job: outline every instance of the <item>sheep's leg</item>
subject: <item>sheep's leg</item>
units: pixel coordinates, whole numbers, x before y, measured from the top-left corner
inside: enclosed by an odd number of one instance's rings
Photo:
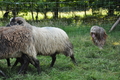
[[[17,65],[19,61],[17,57],[16,60],[13,66],[12,65],[12,69]]]
[[[10,62],[10,58],[5,59],[7,60],[7,64],[9,68],[11,66]]]
[[[34,66],[35,66],[36,69],[37,67],[38,74],[41,72],[39,60],[35,58],[26,56],[27,61],[28,59],[28,64],[30,63]],[[27,65],[28,66],[27,64],[24,69],[24,73],[27,69]],[[24,65],[24,64],[23,63],[23,65]]]
[[[38,75],[41,71],[40,67],[39,60],[35,60],[35,64],[38,72]]]
[[[23,62],[23,64],[22,64],[20,69],[18,73],[19,74],[20,74],[24,71],[25,73],[25,70],[29,64],[29,61],[27,57],[23,54],[21,58],[22,58]]]
[[[53,66],[56,60],[56,55],[58,53],[56,53],[52,55],[51,54],[52,60],[52,61],[50,65],[50,67],[54,67]]]
[[[22,58],[16,58],[16,60],[13,66],[12,65],[12,70],[18,63],[19,62],[20,62],[22,66],[23,62],[24,62]]]
[[[7,74],[6,76],[5,73],[2,72],[4,71],[0,70],[0,73],[3,77],[8,78]]]
[[[28,64],[30,63],[34,65],[37,69],[38,73],[40,73],[40,71],[39,60],[35,59],[32,57],[31,58],[23,54],[21,58],[17,58],[15,63],[14,63],[13,67],[17,65],[19,61],[21,63],[21,67],[18,73],[20,74],[23,70],[25,74],[26,73]],[[34,64],[33,62],[34,60]],[[32,60],[32,61],[31,62],[31,60]]]
[[[38,74],[41,72],[40,66],[39,66],[40,64],[39,64],[39,60],[38,60],[32,57],[31,58],[27,56],[26,57],[28,61],[28,64],[27,63],[24,64],[23,63],[21,65],[25,65],[25,67],[23,69],[25,74],[26,73],[28,65],[30,63],[35,66],[36,69],[37,68]],[[31,60],[33,60],[31,61]],[[33,62],[34,62],[34,63]],[[25,65],[26,64],[26,65]]]
[[[25,74],[27,69],[27,67],[29,64],[29,62],[25,61],[27,62],[23,62],[25,63],[23,64],[18,72],[18,74],[22,74],[21,73]]]
[[[31,59],[35,62],[33,63],[35,64],[31,63],[32,64],[37,68],[38,74],[41,72],[40,64],[39,60],[33,58]]]

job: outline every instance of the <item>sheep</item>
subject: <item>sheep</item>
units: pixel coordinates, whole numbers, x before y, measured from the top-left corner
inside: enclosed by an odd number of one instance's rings
[[[31,28],[34,38],[35,50],[36,48],[37,55],[41,55],[50,56],[52,57],[52,61],[51,62],[50,67],[54,67],[53,66],[56,60],[56,54],[62,53],[66,56],[69,56],[75,65],[76,63],[76,61],[74,57],[73,50],[73,46],[70,41],[68,35],[67,36],[66,32],[59,28],[51,27],[42,27],[42,28],[30,25],[24,18],[20,17],[14,17],[12,18],[11,18],[9,23],[8,26],[17,25],[25,26],[26,27]]]
[[[39,74],[40,70],[39,61],[36,57],[36,52],[35,47],[33,43],[33,34],[31,33],[31,29],[23,26],[17,25],[18,26],[4,27],[0,27],[0,59],[16,58],[22,57],[20,58],[24,61],[23,64],[20,69],[18,73],[22,73],[22,71],[24,71],[28,65],[30,61],[37,69]]]

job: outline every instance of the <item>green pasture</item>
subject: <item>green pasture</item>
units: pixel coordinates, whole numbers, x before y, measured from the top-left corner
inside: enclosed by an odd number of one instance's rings
[[[36,68],[32,65],[30,64],[28,68],[27,74],[23,75],[17,74],[20,64],[12,70],[10,67],[7,67],[6,61],[5,59],[1,60],[0,61],[0,69],[4,71],[10,78],[5,80],[8,80],[49,80],[119,80],[120,78],[120,56],[120,42],[119,33],[120,35],[119,28],[119,24],[116,28],[116,29],[111,32],[108,32],[112,25],[112,24],[108,23],[110,24],[102,24],[98,26],[102,26],[106,31],[108,35],[107,41],[105,46],[103,50],[101,50],[96,46],[92,43],[91,38],[89,32],[92,25],[83,24],[77,25],[74,24],[66,26],[62,25],[58,25],[59,28],[61,28],[66,31],[74,47],[74,52],[76,60],[78,65],[77,66],[73,64],[69,57],[67,57],[62,54],[57,55],[57,59],[55,64],[53,68],[49,68],[50,63],[51,61],[51,57],[47,56],[38,56],[42,70],[41,74],[38,74]],[[11,59],[11,63],[12,65],[15,61],[15,59]],[[38,25],[42,23],[35,23],[33,24],[38,26]],[[1,80],[3,79],[1,75],[0,78]],[[55,22],[54,25],[56,25]],[[39,27],[41,27],[40,25]],[[43,26],[43,23],[42,24]]]
[[[10,68],[12,67],[7,67],[7,64],[5,59],[0,60],[0,70],[1,70],[6,73],[9,77],[9,78],[5,80],[120,80],[120,36],[119,38],[120,30],[120,25],[118,24],[116,28],[111,32],[109,32],[109,30],[113,24],[115,22],[108,21],[104,21],[102,22],[97,19],[95,19],[95,22],[90,20],[87,21],[89,22],[82,23],[82,21],[78,21],[77,23],[71,23],[65,22],[67,21],[63,19],[61,20],[49,20],[45,21],[43,20],[39,22],[33,22],[29,21],[29,23],[38,27],[49,26],[59,27],[60,28],[64,30],[68,35],[72,44],[73,44],[74,48],[74,54],[78,65],[74,65],[70,59],[70,58],[65,56],[62,54],[57,55],[57,59],[53,68],[50,68],[51,57],[49,56],[38,56],[38,58],[40,62],[41,69],[42,69],[40,74],[38,74],[36,68],[32,65],[30,64],[27,71],[27,74],[21,75],[23,74],[17,74],[17,72],[20,66],[20,64],[19,64],[13,69]],[[96,46],[92,43],[90,35],[90,29],[93,25],[97,25],[103,27],[106,31],[108,35],[106,43],[103,49],[101,50]],[[8,22],[6,21],[2,22],[1,20],[0,24],[1,26],[5,26]],[[11,64],[13,65],[15,61],[14,57],[12,60],[11,58]],[[2,80],[4,79],[1,75],[0,78],[0,80]]]

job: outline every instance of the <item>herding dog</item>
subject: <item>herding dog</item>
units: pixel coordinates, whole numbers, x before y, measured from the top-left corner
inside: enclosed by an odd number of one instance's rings
[[[96,26],[92,26],[90,32],[90,34],[92,38],[93,43],[101,49],[102,49],[106,41],[107,36],[106,32],[102,27]]]

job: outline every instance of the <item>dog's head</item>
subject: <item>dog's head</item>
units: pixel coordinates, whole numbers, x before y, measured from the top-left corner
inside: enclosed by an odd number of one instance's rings
[[[91,28],[90,33],[92,38],[94,38],[99,35],[100,31],[100,28],[98,26],[94,26],[92,27]]]
[[[102,27],[96,26],[92,26],[94,27],[91,27],[90,33],[92,38],[95,38],[99,40],[99,41],[103,39],[106,39],[107,35],[105,31]]]
[[[6,26],[9,27],[15,25],[20,25],[24,26],[25,21],[26,22],[24,18],[20,17],[13,17],[12,19],[11,17],[9,24]]]

